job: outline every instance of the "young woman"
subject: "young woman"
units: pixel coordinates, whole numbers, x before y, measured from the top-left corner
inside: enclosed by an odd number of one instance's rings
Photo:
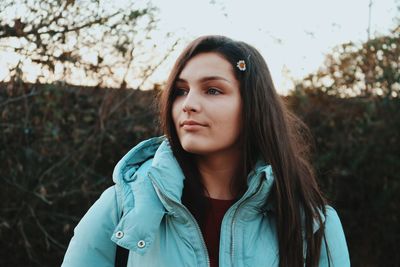
[[[341,223],[334,209],[327,205],[317,185],[308,154],[309,144],[304,137],[307,127],[288,110],[275,90],[267,65],[258,51],[248,44],[220,36],[206,36],[194,40],[181,54],[172,70],[161,98],[161,122],[165,136],[153,138],[140,143],[125,155],[115,168],[113,177],[115,185],[105,191],[83,218],[76,228],[63,262],[64,267],[112,266],[116,264],[116,249],[128,251],[127,266],[287,266],[291,267],[304,266],[349,266],[349,256]]]

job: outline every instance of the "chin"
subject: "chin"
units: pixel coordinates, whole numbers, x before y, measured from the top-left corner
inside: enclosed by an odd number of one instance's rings
[[[182,148],[187,152],[194,154],[207,154],[207,150],[205,150],[204,146],[194,145],[186,145],[182,144]]]
[[[191,139],[190,140],[188,139],[183,138],[183,140],[181,140],[181,145],[183,149],[187,152],[195,154],[207,154],[208,152],[206,142],[203,141],[203,142]]]

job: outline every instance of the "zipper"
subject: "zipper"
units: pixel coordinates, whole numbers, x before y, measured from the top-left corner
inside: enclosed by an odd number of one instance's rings
[[[233,267],[234,261],[233,262],[234,256],[234,240],[235,242],[234,234],[235,218],[238,211],[243,204],[246,203],[252,199],[257,195],[258,195],[261,190],[262,189],[264,184],[263,181],[261,181],[255,193],[254,193],[245,200],[238,204],[238,205],[232,217],[231,230],[231,254],[230,252],[231,259],[231,263]]]
[[[156,191],[158,196],[162,198],[164,201],[169,202],[175,205],[184,210],[192,221],[195,226],[197,231],[200,238],[204,253],[206,257],[207,266],[210,267],[210,261],[207,248],[200,228],[196,220],[189,210],[182,204],[171,199],[164,194],[160,189],[160,188],[152,175],[149,173],[148,175]]]

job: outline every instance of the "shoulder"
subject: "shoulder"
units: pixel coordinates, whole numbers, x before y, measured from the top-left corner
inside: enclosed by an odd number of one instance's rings
[[[62,265],[63,267],[92,266],[112,266],[115,255],[115,243],[111,242],[111,237],[118,222],[117,200],[114,185],[103,192],[99,199],[94,203],[81,220],[74,230],[74,235],[71,240],[65,255]]]
[[[337,241],[345,242],[345,238],[343,229],[339,216],[337,212],[334,208],[330,206],[326,206],[325,223],[325,234],[327,238],[329,237],[332,241],[336,240]]]
[[[111,186],[103,192],[99,198],[90,208],[81,220],[75,229],[75,236],[78,232],[82,236],[92,238],[92,234],[94,235],[93,238],[96,238],[96,233],[94,233],[93,229],[99,230],[100,229],[105,230],[109,230],[115,226],[118,221],[117,202],[115,190],[115,186]]]
[[[341,222],[337,212],[334,208],[330,206],[326,206],[325,221],[325,234],[323,242],[322,240],[320,266],[350,266],[349,254],[346,241],[345,236]],[[330,259],[331,265],[328,264],[328,258]]]

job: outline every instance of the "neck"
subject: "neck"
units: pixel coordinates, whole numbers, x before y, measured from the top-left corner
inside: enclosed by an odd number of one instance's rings
[[[212,155],[200,155],[196,157],[196,162],[204,185],[209,197],[216,199],[230,200],[235,198],[238,190],[231,186],[236,184],[232,182],[241,174],[241,166],[243,165],[242,154],[240,150],[235,150],[234,152],[214,154]]]

